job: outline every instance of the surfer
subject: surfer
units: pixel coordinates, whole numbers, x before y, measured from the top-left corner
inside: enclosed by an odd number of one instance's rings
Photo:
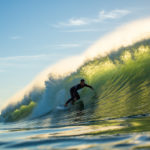
[[[77,91],[85,87],[92,88],[90,89],[94,90],[92,86],[86,84],[84,79],[81,79],[80,83],[74,86],[70,89],[70,93],[71,97],[65,104],[66,107],[68,104],[68,103],[72,102],[73,105],[75,101],[79,99],[80,99],[80,97]]]

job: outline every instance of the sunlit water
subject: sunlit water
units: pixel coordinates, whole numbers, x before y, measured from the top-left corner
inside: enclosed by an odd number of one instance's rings
[[[125,149],[123,150],[132,149],[150,149],[150,128],[149,126],[150,118],[149,114],[134,116],[130,116],[122,118],[112,119],[114,118],[109,118],[89,119],[86,111],[78,111],[70,113],[68,109],[67,111],[61,111],[61,114],[56,112],[54,116],[50,114],[37,119],[32,120],[28,121],[22,121],[15,123],[0,123],[0,149],[43,149],[41,150],[48,149],[103,149],[116,149],[114,150],[121,149]]]

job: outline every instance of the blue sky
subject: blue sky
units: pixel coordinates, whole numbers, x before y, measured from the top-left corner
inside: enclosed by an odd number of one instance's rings
[[[150,16],[150,0],[128,0],[124,1],[120,0],[107,0],[103,1],[99,0],[0,0],[0,106],[4,104],[6,100],[33,80],[36,75],[49,66],[64,58],[82,53],[87,48],[98,39],[107,33],[112,31],[125,23]]]

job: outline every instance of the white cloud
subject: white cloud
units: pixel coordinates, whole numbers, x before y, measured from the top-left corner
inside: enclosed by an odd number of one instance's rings
[[[57,55],[55,54],[50,54],[48,55],[44,54],[40,54],[42,55],[38,55],[24,56],[18,56],[4,57],[0,57],[0,72],[4,72],[3,69],[6,70],[10,67],[15,66],[20,66],[25,65],[23,66],[27,65],[31,66],[32,65],[36,63],[34,62],[40,63],[38,62],[43,62],[47,61],[49,62],[53,60],[54,58],[59,57],[60,57],[58,53]]]
[[[72,19],[74,18],[70,19],[68,24],[65,25],[72,26],[78,26],[87,24],[87,21],[83,19]]]
[[[117,19],[125,16],[129,14],[130,13],[132,13],[128,10],[124,10],[116,9],[108,12],[103,10],[99,12],[98,16],[94,18],[75,18],[77,19],[73,18],[70,19],[66,22],[61,22],[55,25],[52,26],[57,27],[64,27],[71,26],[69,27],[76,26],[81,26],[90,24],[94,23],[98,23],[103,21],[107,19],[108,20],[113,19]]]
[[[55,48],[61,49],[74,48],[82,46],[79,44],[70,43],[68,44],[62,44],[54,45]]]
[[[3,61],[19,61],[22,60],[20,61],[27,60],[31,60],[40,59],[48,55],[41,54],[43,55],[38,55],[24,56],[18,56],[4,57],[0,57],[0,62]]]
[[[54,27],[58,27],[69,26],[79,26],[83,25],[88,24],[88,21],[85,19],[81,19],[83,18],[77,19],[72,18],[67,21],[69,22],[64,23],[66,22],[61,22],[56,25],[54,25]]]
[[[20,36],[13,36],[11,37],[10,38],[10,39],[14,40],[18,40],[23,38]]]
[[[60,31],[63,32],[92,32],[105,31],[105,29],[94,29],[90,28],[92,29],[78,29],[70,30]]]
[[[124,16],[129,14],[131,12],[128,10],[123,10],[115,9],[117,10],[113,10],[109,12],[106,12],[103,10],[99,12],[99,20],[110,19],[116,19]]]
[[[73,43],[60,43],[52,45],[47,45],[46,44],[45,49],[54,49],[52,50],[57,49],[65,49],[63,50],[67,49],[65,50],[69,49],[72,50],[70,49],[77,48],[87,46],[87,44],[90,44],[94,42],[92,41],[77,41]],[[74,31],[61,31],[64,32],[76,32]]]

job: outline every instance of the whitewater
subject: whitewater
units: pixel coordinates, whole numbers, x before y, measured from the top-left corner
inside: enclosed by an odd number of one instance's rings
[[[150,18],[146,18],[128,23],[116,29],[98,40],[83,53],[63,60],[45,70],[35,78],[35,80],[26,87],[11,98],[8,101],[1,110],[0,121],[0,148],[3,149],[59,149],[145,149],[150,149],[150,129],[149,125],[150,117],[150,68]],[[81,97],[82,98],[73,105],[71,105],[66,109],[58,109],[58,106],[63,106],[69,97],[69,88],[79,83],[81,78],[84,78],[86,82],[94,87],[95,92],[87,88],[85,88],[79,92]]]

